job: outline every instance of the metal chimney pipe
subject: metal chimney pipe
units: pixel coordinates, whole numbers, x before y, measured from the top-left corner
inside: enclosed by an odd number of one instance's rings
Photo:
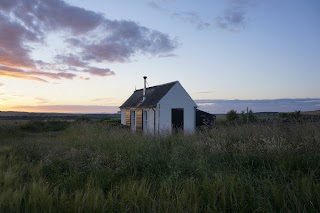
[[[143,93],[143,102],[146,98],[146,82],[147,76],[143,76],[144,80],[144,84]]]

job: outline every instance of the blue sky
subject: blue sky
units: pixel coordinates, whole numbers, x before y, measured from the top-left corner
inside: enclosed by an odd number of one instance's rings
[[[133,93],[134,88],[141,88],[143,84],[142,76],[147,75],[149,86],[179,80],[193,99],[199,103],[199,107],[211,112],[223,112],[242,105],[230,105],[228,101],[223,104],[220,100],[240,100],[258,111],[281,111],[319,109],[319,103],[307,102],[309,107],[301,106],[299,100],[320,99],[320,4],[319,0],[202,0],[198,1],[166,0],[139,0],[135,1],[123,0],[64,0],[44,1],[0,0],[0,7],[0,110],[56,111],[97,112],[112,112]],[[276,100],[264,110],[257,107],[261,101],[255,101],[252,106],[252,100]],[[282,100],[294,100],[285,105]]]

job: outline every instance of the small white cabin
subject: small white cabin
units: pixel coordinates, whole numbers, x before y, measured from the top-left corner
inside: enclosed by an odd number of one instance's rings
[[[144,133],[157,134],[170,133],[174,130],[178,129],[191,134],[196,129],[196,110],[197,106],[196,104],[178,81],[146,88],[146,77],[144,77],[144,88],[136,91],[120,106],[121,112],[121,123],[124,125],[130,126],[133,131],[140,130]]]

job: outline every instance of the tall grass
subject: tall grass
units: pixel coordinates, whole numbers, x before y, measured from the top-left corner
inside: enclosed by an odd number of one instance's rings
[[[124,128],[116,127],[104,122],[75,122],[58,130],[47,128],[38,131],[20,126],[25,124],[0,125],[0,210],[4,212],[111,212],[240,212],[320,212],[320,123],[271,124],[267,125],[250,124],[246,125],[219,126],[190,135],[177,134],[165,137],[142,136]]]

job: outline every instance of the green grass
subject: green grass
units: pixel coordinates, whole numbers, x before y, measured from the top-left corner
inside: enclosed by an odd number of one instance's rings
[[[30,132],[44,132],[57,131],[61,131],[66,129],[70,124],[70,122],[66,121],[53,120],[45,121],[40,121],[34,120],[36,121],[30,121],[20,126],[20,129]]]
[[[193,135],[178,134],[166,137],[156,137],[134,134],[129,130],[100,121],[94,122],[77,121],[65,123],[48,122],[14,123],[0,126],[0,212],[149,212],[316,212],[320,212],[320,123],[297,123],[264,125],[252,124],[246,125],[218,126],[214,129],[201,131]]]

